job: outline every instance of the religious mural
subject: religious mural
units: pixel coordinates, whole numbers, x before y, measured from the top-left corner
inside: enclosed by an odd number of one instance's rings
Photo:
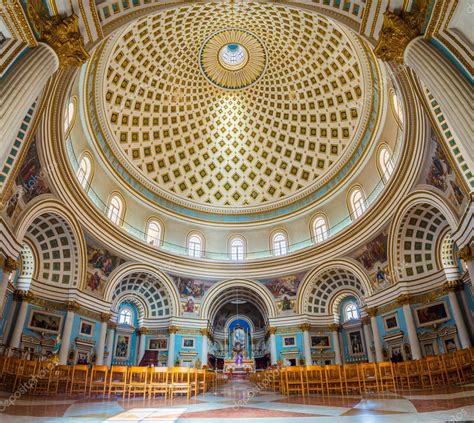
[[[31,200],[39,195],[46,194],[51,192],[48,186],[46,179],[47,171],[42,168],[38,155],[36,140],[33,140],[28,150],[23,164],[16,179],[13,189],[11,197],[5,205],[7,215],[11,218],[18,215]]]
[[[437,188],[444,192],[451,204],[457,208],[460,213],[462,210],[462,205],[465,199],[465,196],[461,188],[461,186],[451,165],[448,158],[444,152],[440,143],[433,131],[431,138],[430,152],[431,160],[424,174],[424,182]]]
[[[107,250],[96,245],[91,240],[86,240],[87,244],[87,280],[86,289],[95,294],[100,296],[102,295],[109,277],[113,270],[126,261],[114,255]]]
[[[213,281],[192,279],[173,275],[169,275],[176,285],[183,305],[183,312],[190,313],[197,312],[202,299],[207,291],[215,282]]]
[[[293,310],[298,289],[301,282],[304,278],[307,272],[299,272],[301,273],[270,279],[259,280],[261,283],[265,285],[276,299],[279,310],[283,312],[288,312]]]

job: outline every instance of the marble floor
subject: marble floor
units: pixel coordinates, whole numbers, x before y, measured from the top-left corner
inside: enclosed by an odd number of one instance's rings
[[[5,392],[0,392],[0,422],[18,423],[23,422],[109,422],[113,423],[128,422],[217,423],[239,422],[254,423],[365,422],[363,423],[407,422],[474,421],[474,384],[434,391],[389,392],[385,393],[342,396],[332,395],[328,397],[314,395],[303,397],[295,396],[287,397],[271,392],[260,392],[255,386],[244,380],[234,380],[216,391],[200,395],[189,400],[179,397],[172,401],[158,398],[151,400],[140,398],[124,400],[118,398],[110,399],[86,399],[77,397],[57,396],[53,398],[32,396],[27,394],[14,398]]]

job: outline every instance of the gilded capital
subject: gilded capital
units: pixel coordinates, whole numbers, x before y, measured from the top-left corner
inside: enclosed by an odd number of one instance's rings
[[[199,330],[200,334],[203,336],[207,336],[209,339],[211,336],[211,335],[210,331],[206,328],[203,328]]]
[[[463,283],[461,280],[458,280],[454,281],[449,281],[442,285],[442,292],[445,293],[453,292],[461,290],[463,287]]]
[[[378,311],[376,307],[370,307],[372,308],[367,308],[366,311],[368,315],[368,316],[373,317],[377,316],[377,311]]]
[[[117,324],[118,323],[114,322],[109,321],[108,324],[108,329],[116,330],[115,329],[117,328]]]
[[[408,294],[401,294],[396,300],[398,304],[403,305],[407,305],[411,304],[412,300],[412,297]]]
[[[85,48],[83,37],[79,29],[79,19],[75,14],[65,17],[58,15],[50,16],[48,10],[41,0],[31,0],[26,3],[27,13],[31,24],[38,35],[39,39],[49,45],[55,52],[59,59],[61,66],[79,66],[86,62],[89,57],[89,55]]]
[[[267,331],[269,335],[273,335],[277,332],[277,328],[275,327],[269,327]]]
[[[19,302],[23,302],[23,301],[27,302],[31,302],[33,301],[35,297],[33,293],[29,291],[21,290],[16,290],[14,293],[14,299]]]
[[[68,301],[65,303],[65,307],[67,311],[77,312],[80,308],[80,304],[78,302],[74,301]]]
[[[410,12],[404,11],[396,13],[388,10],[384,13],[383,24],[379,34],[378,43],[374,51],[376,57],[384,61],[393,61],[403,65],[404,57],[404,52],[406,48],[411,41],[422,33],[422,26],[424,22],[428,4],[428,0],[416,0]]]
[[[457,252],[458,257],[465,262],[471,261],[473,259],[474,255],[474,248],[473,248],[468,244],[467,244]]]
[[[147,335],[149,333],[149,329],[146,327],[141,327],[138,329],[138,333],[141,335]]]
[[[1,266],[4,270],[5,273],[8,274],[14,271],[19,267],[19,263],[13,258],[9,256],[2,258],[1,265]]]
[[[178,331],[178,327],[176,326],[169,326],[168,328],[168,332],[171,334],[176,334]]]
[[[100,316],[100,318],[103,323],[107,323],[111,318],[111,313],[101,313]]]
[[[366,325],[370,324],[370,316],[363,316],[361,319],[361,321],[363,325]]]
[[[305,332],[306,331],[310,331],[311,329],[311,325],[307,323],[303,323],[305,324],[301,324],[300,327],[301,331]]]
[[[336,332],[340,331],[341,328],[339,324],[335,323],[328,325],[328,328],[331,332],[336,331]]]

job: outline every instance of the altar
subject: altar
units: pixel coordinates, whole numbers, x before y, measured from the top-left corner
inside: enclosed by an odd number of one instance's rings
[[[245,374],[249,372],[255,372],[255,361],[252,359],[244,359],[240,362],[237,363],[234,359],[224,359],[224,372],[227,373],[231,372],[234,374]]]

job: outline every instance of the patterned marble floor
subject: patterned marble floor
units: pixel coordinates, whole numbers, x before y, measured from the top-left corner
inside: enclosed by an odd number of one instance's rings
[[[172,401],[163,399],[145,400],[141,398],[127,400],[117,399],[88,399],[60,396],[45,398],[23,395],[9,404],[9,393],[0,392],[0,422],[109,422],[113,423],[128,422],[220,423],[224,420],[231,422],[261,423],[358,422],[370,423],[403,422],[474,421],[474,384],[435,391],[416,391],[397,393],[372,394],[324,397],[315,395],[303,397],[292,396],[288,398],[271,392],[261,392],[254,386],[243,380],[235,380],[216,391],[197,396],[189,401],[180,397]]]

